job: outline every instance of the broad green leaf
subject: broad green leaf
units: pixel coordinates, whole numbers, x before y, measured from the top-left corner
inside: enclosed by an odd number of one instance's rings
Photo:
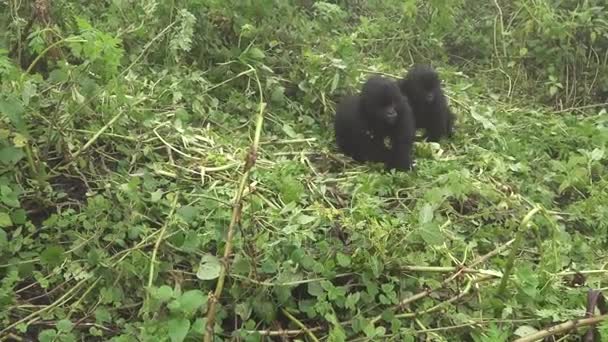
[[[2,229],[0,229],[0,253],[8,244],[8,239],[6,231]]]
[[[355,292],[357,293],[352,293],[347,296],[345,304],[346,308],[348,308],[355,311],[356,305],[359,301],[361,296],[360,292]]]
[[[420,226],[418,229],[420,236],[427,244],[435,246],[440,245],[444,242],[444,238],[439,228],[439,225],[433,222],[429,222]]]
[[[64,260],[64,249],[60,246],[48,246],[40,255],[41,263],[52,267],[60,265]]]
[[[15,208],[19,208],[20,206],[17,193],[14,192],[12,188],[8,186],[3,185],[1,186],[0,187],[0,194],[2,203],[6,204],[8,206]]]
[[[283,102],[284,100],[284,96],[285,88],[281,86],[277,86],[273,91],[271,95],[271,102],[279,104]]]
[[[9,227],[13,225],[11,218],[8,213],[0,213],[0,227],[3,228]]]
[[[207,304],[208,298],[202,291],[198,290],[189,290],[184,293],[178,300],[180,301],[180,306],[183,312],[189,317],[194,314],[197,310]]]
[[[170,300],[173,296],[173,290],[170,286],[164,285],[158,288],[155,288],[151,290],[153,297],[157,299],[162,302],[166,302]]]
[[[261,60],[265,58],[265,55],[263,51],[258,48],[254,47],[248,51],[248,54],[252,59],[257,60]]]
[[[63,83],[68,81],[68,74],[62,70],[60,69],[54,69],[54,70],[50,72],[48,80],[51,83]]]
[[[297,137],[297,133],[294,130],[292,126],[288,124],[284,124],[282,127],[283,132],[290,138],[295,138]]]
[[[325,292],[319,281],[316,281],[308,283],[308,288],[307,292],[311,295],[315,297],[320,297],[324,295],[326,293]]]
[[[56,327],[59,332],[67,333],[71,332],[74,326],[74,323],[67,319],[63,319],[59,321],[58,320]]]
[[[150,195],[151,195],[150,201],[154,203],[158,202],[162,197],[163,191],[159,189],[155,190],[157,191],[151,193]]]
[[[176,318],[170,320],[167,324],[169,336],[172,342],[180,342],[184,341],[189,331],[190,327],[190,320],[183,318]]]
[[[527,325],[523,325],[521,326],[520,326],[514,331],[514,335],[520,337],[522,337],[536,333],[539,331],[535,328],[531,326]]]
[[[432,221],[434,216],[433,209],[433,207],[429,204],[427,203],[423,205],[424,206],[420,209],[419,216],[419,222],[420,224],[424,224],[428,223]]]
[[[199,212],[199,209],[195,207],[187,205],[177,208],[177,212],[186,222],[190,223],[194,221],[194,220],[197,216]]]
[[[351,265],[351,257],[342,253],[338,252],[336,256],[337,261],[339,265],[343,267],[347,267]]]
[[[95,319],[98,324],[101,324],[111,322],[112,318],[110,311],[104,306],[100,306],[102,307],[98,307],[95,311]]]
[[[196,274],[198,279],[203,280],[207,280],[216,279],[219,275],[222,267],[219,259],[212,255],[207,254],[202,257]]]
[[[0,115],[8,117],[11,122],[16,128],[20,130],[24,128],[23,116],[25,109],[23,105],[20,100],[13,95],[11,95],[6,98],[0,98]]]
[[[605,152],[604,149],[600,149],[596,148],[591,152],[590,156],[592,160],[597,161],[602,160],[604,156]]]
[[[299,214],[297,218],[297,223],[301,225],[307,225],[317,220],[317,217],[313,216],[306,215],[304,214]]]
[[[53,342],[57,336],[57,332],[55,330],[51,329],[47,329],[42,331],[38,334],[38,340],[41,342]]]

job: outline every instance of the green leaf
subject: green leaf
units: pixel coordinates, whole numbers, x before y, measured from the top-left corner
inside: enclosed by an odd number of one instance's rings
[[[333,93],[337,88],[339,84],[340,78],[340,74],[337,72],[336,72],[333,77],[330,89],[330,92]]]
[[[275,318],[277,309],[274,303],[263,297],[259,297],[254,299],[253,305],[253,309],[256,314],[264,320],[264,322],[268,323],[272,322]]]
[[[180,305],[181,310],[189,317],[194,314],[197,310],[207,304],[208,298],[202,291],[198,290],[189,290],[182,295],[179,299]]]
[[[110,311],[105,307],[101,306],[96,309],[94,315],[95,313],[95,319],[98,324],[102,324],[106,323],[111,322],[112,318]]]
[[[156,191],[151,193],[150,201],[154,203],[158,202],[162,197],[163,193],[162,190],[158,189]]]
[[[297,218],[297,223],[304,226],[304,225],[308,225],[318,219],[316,218],[318,217],[306,215],[304,214],[299,214]]]
[[[59,332],[67,333],[71,332],[74,326],[74,325],[70,320],[66,319],[61,319],[63,320],[58,321],[56,327]]]
[[[0,253],[8,244],[8,240],[7,233],[2,229],[0,229]]]
[[[216,279],[219,275],[222,267],[220,261],[214,256],[209,254],[205,254],[201,259],[196,275],[198,279],[203,280],[209,280]]]
[[[231,270],[231,272],[237,274],[244,275],[248,274],[249,271],[250,273],[251,268],[248,260],[245,258],[237,256],[234,261]]]
[[[0,227],[5,228],[5,227],[9,227],[13,225],[11,218],[8,213],[0,213]]]
[[[158,288],[154,288],[154,289],[150,291],[154,298],[155,298],[162,302],[168,302],[173,296],[173,290],[170,286],[164,285]]]
[[[264,59],[265,57],[265,55],[263,51],[258,48],[254,47],[252,47],[252,48],[248,50],[248,56],[253,59],[258,61]]]
[[[48,266],[53,267],[60,265],[64,259],[64,249],[60,246],[48,246],[40,255],[41,263]]]
[[[68,81],[68,74],[62,70],[60,69],[56,69],[52,71],[51,71],[49,75],[48,81],[51,83],[63,83]]]
[[[591,160],[596,161],[602,160],[604,156],[605,152],[603,149],[596,148],[591,152],[590,156]]]
[[[297,137],[297,133],[294,130],[292,126],[286,123],[282,126],[283,133],[284,132],[288,137],[292,138],[296,138]]]
[[[337,325],[333,327],[332,327],[329,334],[327,342],[342,342],[346,341],[346,334],[343,328]]]
[[[199,209],[195,207],[187,205],[186,205],[177,209],[177,213],[187,222],[189,223],[193,222],[199,213]]]
[[[539,331],[535,328],[531,326],[527,325],[523,325],[521,326],[520,326],[515,330],[513,334],[516,336],[521,337],[527,336],[535,333]]]
[[[55,330],[51,329],[41,331],[38,335],[38,340],[41,342],[53,342],[55,339],[57,335],[57,333]]]
[[[252,312],[252,310],[251,306],[247,303],[240,303],[236,305],[235,309],[235,313],[243,320],[248,320]]]
[[[9,166],[13,166],[23,158],[25,154],[21,149],[12,146],[8,146],[0,149],[0,163]]]
[[[359,301],[361,296],[360,292],[355,292],[357,293],[352,293],[347,296],[345,303],[346,308],[353,310],[355,310],[356,306],[356,305]]]
[[[189,331],[190,327],[190,320],[183,318],[176,318],[168,321],[167,328],[168,326],[168,331],[171,342],[180,342],[184,341]]]
[[[15,209],[11,214],[11,216],[13,223],[18,225],[25,224],[27,221],[27,214],[25,210],[23,209]]]
[[[338,252],[336,256],[337,261],[340,266],[343,267],[347,267],[351,265],[351,260],[350,256],[346,255],[342,253]]]
[[[4,99],[0,99],[0,114],[8,117],[10,121],[17,129],[21,130],[25,128],[23,119],[23,115],[25,111],[24,107],[20,100],[13,95],[8,96],[10,97]]]
[[[323,288],[320,283],[321,282],[315,281],[314,282],[308,283],[308,288],[307,292],[311,295],[315,297],[319,297],[324,296],[325,292]]]
[[[430,204],[426,203],[427,204],[424,204],[419,213],[419,222],[420,224],[424,224],[428,223],[432,221],[434,216],[433,213],[433,208]]]
[[[31,99],[36,95],[37,91],[37,89],[36,84],[30,81],[27,81],[23,86],[21,94],[21,98],[23,102],[26,106],[29,105]]]
[[[421,225],[418,230],[420,236],[427,244],[435,246],[440,245],[444,242],[444,238],[439,228],[439,225],[433,222],[429,222],[429,223]]]
[[[11,188],[8,186],[2,185],[0,188],[1,201],[8,206],[15,208],[19,208],[20,206],[17,193]]]
[[[283,103],[284,99],[284,96],[285,88],[281,86],[277,86],[273,91],[271,95],[271,102],[278,104]]]
[[[193,322],[195,323],[192,323],[190,331],[195,334],[199,335],[203,335],[205,330],[205,320],[202,318],[198,318]]]

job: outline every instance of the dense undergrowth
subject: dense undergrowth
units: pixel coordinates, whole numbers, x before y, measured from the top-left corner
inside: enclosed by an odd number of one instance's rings
[[[0,339],[28,341],[201,341],[211,312],[215,314],[215,340],[279,340],[510,341],[562,322],[585,317],[588,291],[608,289],[608,118],[605,105],[608,88],[608,15],[602,1],[523,0],[519,1],[305,1],[221,1],[217,0],[80,2],[39,0],[32,3],[10,0],[0,2],[0,134]],[[334,103],[373,71],[400,77],[413,62],[432,62],[440,71],[458,119],[456,138],[440,145],[420,142],[416,147],[417,169],[411,173],[386,173],[380,165],[357,165],[335,151],[331,128]],[[557,332],[562,341],[578,341],[590,325]],[[227,245],[231,245],[226,275],[221,267]],[[597,330],[606,339],[608,328],[599,315]],[[224,285],[213,308],[218,280]],[[600,301],[595,314],[607,314]]]

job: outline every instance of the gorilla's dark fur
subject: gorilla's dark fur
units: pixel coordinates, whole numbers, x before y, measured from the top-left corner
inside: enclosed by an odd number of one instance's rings
[[[425,137],[430,141],[437,142],[444,137],[452,137],[454,129],[454,115],[449,108],[447,102],[446,98],[441,87],[441,82],[437,73],[431,66],[416,65],[409,71],[405,77],[397,82],[401,91],[408,99],[414,114],[416,124],[416,128],[421,128],[425,129]]]
[[[401,94],[396,82],[380,76],[372,76],[364,84],[360,95],[349,96],[344,98],[337,107],[334,125],[337,143],[341,151],[359,162],[384,162],[388,169],[408,170],[412,169],[412,151],[415,134],[415,124],[412,111],[406,97]],[[384,141],[386,137],[390,138],[390,147],[386,147]]]

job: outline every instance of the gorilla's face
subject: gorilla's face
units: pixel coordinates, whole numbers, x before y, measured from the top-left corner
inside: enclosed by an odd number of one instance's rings
[[[402,89],[409,99],[418,102],[423,102],[427,104],[433,104],[440,95],[439,93],[441,85],[438,74],[431,68],[427,66],[415,66],[400,83]]]
[[[391,126],[395,125],[399,117],[399,111],[398,104],[402,101],[400,92],[395,82],[379,76],[372,76],[364,85],[361,93],[362,107],[366,116],[377,123],[381,123],[386,126]]]

